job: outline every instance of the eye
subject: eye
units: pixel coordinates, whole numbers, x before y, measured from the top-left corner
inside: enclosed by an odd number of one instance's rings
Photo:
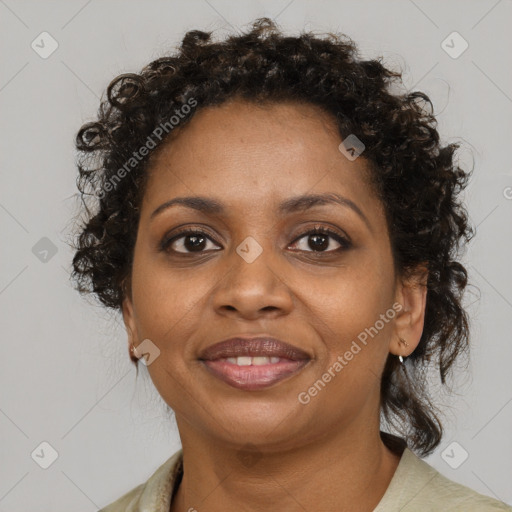
[[[310,237],[308,243],[304,244],[313,249],[310,252],[303,248],[298,250],[304,250],[307,252],[326,253],[333,253],[348,249],[351,245],[350,241],[345,237],[338,233],[324,226],[315,226],[314,229],[304,232],[295,240],[294,244],[303,238]],[[333,239],[340,246],[332,250],[325,250],[329,247],[330,241],[329,239]]]
[[[183,254],[194,253],[200,253],[204,251],[208,241],[212,242],[212,239],[210,235],[204,231],[196,229],[192,230],[188,229],[175,234],[171,237],[165,237],[161,242],[160,247],[162,251],[171,251]]]
[[[184,254],[196,253],[200,254],[207,251],[208,241],[214,245],[212,236],[208,233],[200,229],[192,229],[188,228],[174,234],[170,237],[165,236],[159,246],[162,251]],[[306,248],[298,249],[307,252],[313,252],[319,254],[340,252],[351,247],[351,242],[345,237],[337,232],[326,227],[317,225],[312,229],[303,233],[294,241],[292,245],[296,245],[298,240],[311,236],[309,246],[313,251],[308,251]],[[325,250],[330,246],[330,239],[335,241],[340,247],[329,250]]]

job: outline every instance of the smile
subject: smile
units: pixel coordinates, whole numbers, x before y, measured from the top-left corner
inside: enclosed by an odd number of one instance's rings
[[[200,359],[204,366],[211,374],[230,385],[239,389],[250,390],[262,389],[273,385],[300,372],[311,359],[308,353],[298,347],[269,336],[262,336],[253,338],[239,337],[233,338],[212,345],[202,352]]]
[[[211,361],[203,361],[206,368],[215,376],[230,385],[239,389],[250,390],[256,390],[265,388],[273,385],[299,372],[310,361],[303,359],[298,361],[275,357],[264,357],[264,356],[252,357],[242,356],[226,358]]]

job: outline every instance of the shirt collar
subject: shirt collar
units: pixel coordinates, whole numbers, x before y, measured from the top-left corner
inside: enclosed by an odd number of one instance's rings
[[[398,504],[405,505],[417,495],[428,483],[436,475],[436,471],[421,459],[407,447],[405,440],[391,434],[380,431],[381,438],[388,448],[401,456],[399,464],[385,493],[373,512],[387,512],[395,509]],[[181,448],[162,464],[147,481],[139,497],[135,512],[169,512],[172,500],[183,475],[183,453]]]

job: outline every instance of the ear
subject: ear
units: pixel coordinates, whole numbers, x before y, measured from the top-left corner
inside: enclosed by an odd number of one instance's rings
[[[395,319],[394,330],[389,349],[392,354],[406,356],[410,355],[415,349],[419,343],[423,331],[427,293],[427,286],[428,270],[425,265],[420,265],[406,277],[398,278],[397,283],[395,297],[395,301],[401,304],[402,308],[398,313]],[[400,337],[408,344],[407,346],[400,342]]]
[[[130,296],[126,296],[123,300],[122,305],[122,310],[123,320],[127,331],[128,337],[128,348],[132,344],[136,344],[136,336],[135,338],[137,332],[134,312],[132,300]]]

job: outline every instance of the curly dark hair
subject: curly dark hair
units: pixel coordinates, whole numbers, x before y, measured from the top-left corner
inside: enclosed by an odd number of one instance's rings
[[[254,103],[289,101],[312,104],[331,114],[343,140],[350,134],[356,135],[366,146],[362,157],[370,166],[372,182],[385,210],[397,275],[406,276],[422,265],[428,269],[426,309],[424,327],[419,345],[405,361],[405,369],[391,354],[387,359],[381,380],[381,417],[401,433],[410,447],[422,456],[430,454],[442,440],[443,428],[427,391],[426,367],[436,362],[442,385],[457,358],[464,353],[468,356],[469,332],[468,316],[462,305],[463,293],[468,281],[466,268],[458,261],[463,239],[468,242],[474,235],[465,207],[457,195],[467,184],[471,171],[464,172],[454,160],[459,144],[441,145],[432,104],[428,96],[420,91],[391,93],[390,85],[402,85],[402,74],[383,67],[382,59],[362,60],[355,44],[348,36],[328,33],[321,37],[310,32],[294,37],[284,35],[270,18],[259,18],[247,31],[216,42],[211,40],[211,33],[197,30],[188,31],[174,54],[154,60],[138,73],[122,74],[113,79],[99,108],[97,120],[83,125],[76,136],[79,175],[77,181],[86,215],[75,242],[72,277],[80,293],[93,293],[105,307],[121,311],[123,298],[130,293],[130,277],[140,209],[152,157],[157,151],[142,151],[170,141],[200,108],[238,98]],[[173,131],[172,120],[178,116],[179,126]]]

